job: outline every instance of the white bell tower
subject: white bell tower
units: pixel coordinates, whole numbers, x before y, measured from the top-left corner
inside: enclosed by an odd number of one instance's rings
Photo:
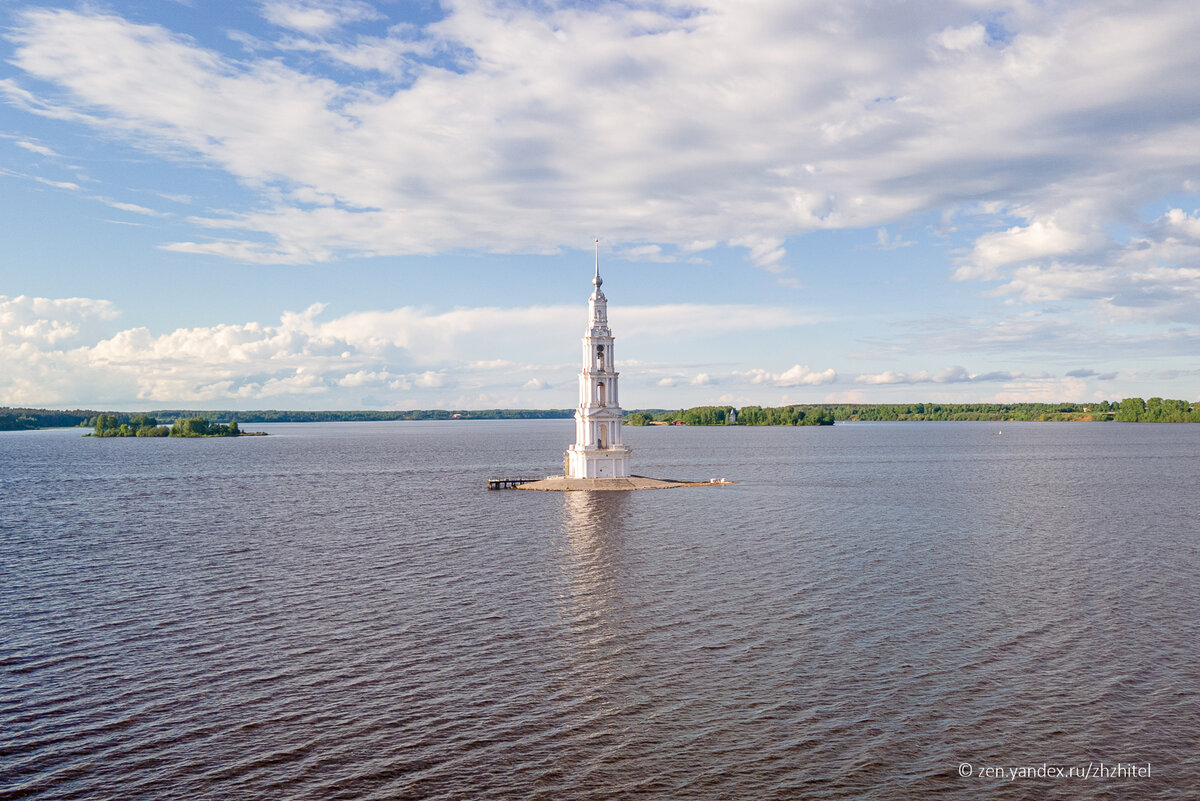
[[[601,289],[602,283],[598,266],[598,238],[595,242],[596,261],[593,291],[589,299],[590,324],[583,338],[583,357],[579,380],[580,397],[576,415],[576,441],[566,452],[566,472],[570,478],[611,478],[628,477],[628,457],[631,450],[621,444],[621,424],[623,413],[619,405],[618,374],[614,369],[613,344],[614,339],[607,320],[607,300]]]

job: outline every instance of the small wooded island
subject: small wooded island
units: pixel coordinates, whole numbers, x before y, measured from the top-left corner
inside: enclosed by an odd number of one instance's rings
[[[213,423],[202,417],[196,417],[176,419],[170,427],[159,425],[157,419],[145,414],[131,418],[128,423],[120,423],[116,415],[110,414],[100,414],[95,417],[93,433],[84,436],[103,437],[180,437],[189,438],[212,437],[265,436],[267,432],[245,432],[240,430],[236,419],[227,424]]]

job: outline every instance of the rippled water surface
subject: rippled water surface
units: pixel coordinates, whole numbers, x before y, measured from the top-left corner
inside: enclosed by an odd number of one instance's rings
[[[85,440],[78,430],[0,434],[0,798],[579,799],[608,798],[1183,798],[1200,788],[1200,512],[1200,425],[1050,424],[846,424],[824,429],[673,428],[625,429],[638,474],[683,478],[728,477],[736,486],[627,493],[487,492],[486,478],[554,473],[573,432],[572,421],[270,425],[268,438]],[[996,768],[1089,767],[1148,764],[1150,777],[989,777]]]

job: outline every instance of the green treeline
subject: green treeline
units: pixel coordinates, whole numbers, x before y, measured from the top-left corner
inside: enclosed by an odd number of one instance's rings
[[[1200,405],[1193,405],[1184,400],[1155,399],[1130,398],[1114,403],[1103,401],[1088,403],[945,404],[928,403],[906,404],[852,404],[829,406],[838,420],[884,421],[897,420],[932,421],[1106,421],[1129,422],[1200,422]]]
[[[837,421],[1106,421],[1129,422],[1200,422],[1200,404],[1190,405],[1187,401],[1155,398],[1128,398],[1116,403],[1105,401],[1091,403],[941,404],[937,403],[797,405],[773,408],[751,406],[740,409],[707,406],[675,411],[638,411],[627,415],[623,422],[628,425],[643,425],[678,422],[689,425],[827,425]]]
[[[206,437],[233,437],[247,435],[239,429],[236,419],[227,424],[214,423],[202,417],[182,418],[176,419],[170,427],[159,425],[156,418],[143,414],[132,418],[127,422],[121,422],[117,416],[112,414],[98,414],[93,421],[93,437],[183,437],[187,438]]]
[[[1200,404],[1192,405],[1185,401],[1153,397],[1144,401],[1140,398],[1129,398],[1123,400],[1105,412],[1112,416],[1106,419],[1128,422],[1200,422]]]
[[[331,411],[297,411],[275,410],[245,411],[159,410],[146,413],[114,412],[105,413],[117,418],[117,427],[123,424],[138,428],[132,421],[143,416],[152,416],[163,424],[169,424],[176,420],[200,417],[215,423],[228,423],[235,418],[242,423],[397,421],[432,420],[560,419],[571,418],[575,410],[545,410],[494,409],[490,410]],[[0,431],[25,430],[62,427],[94,426],[96,417],[103,413],[96,410],[81,410],[63,411],[39,409],[0,407]]]
[[[709,426],[714,425],[771,425],[775,426],[816,425],[832,425],[835,418],[829,409],[820,406],[793,405],[781,407],[770,407],[748,406],[740,409],[724,406],[705,406],[666,412],[635,412],[626,416],[623,421],[625,425],[646,425],[661,423]]]
[[[624,423],[634,425],[679,421],[691,425],[723,425],[731,424],[750,425],[827,425],[835,421],[1107,421],[1130,422],[1200,422],[1200,404],[1154,397],[1147,400],[1131,397],[1118,402],[1073,403],[961,404],[918,403],[900,404],[826,404],[756,407],[703,406],[675,411],[653,409],[636,411],[626,415]],[[227,425],[236,418],[240,423],[444,420],[547,419],[571,418],[575,410],[527,410],[519,409],[375,411],[286,411],[280,410],[236,411],[163,410],[143,414],[86,410],[58,410],[0,407],[0,431],[82,426],[93,427],[102,414],[116,421],[101,430],[120,432],[123,425],[130,434],[106,433],[99,436],[137,436],[142,429],[153,430],[181,420],[202,419],[213,425]],[[147,433],[140,436],[166,436],[160,433]],[[155,419],[155,425],[146,425],[146,419]]]
[[[65,411],[27,408],[0,407],[0,431],[31,430],[47,428],[58,428],[91,425],[90,421],[99,413],[94,410],[77,410]]]
[[[564,419],[574,416],[574,409],[542,410],[508,409],[492,409],[488,410],[429,410],[383,411],[360,410],[342,411],[289,411],[283,410],[227,411],[169,410],[152,412],[161,418],[176,419],[183,417],[200,416],[215,420],[228,420],[235,417],[243,423],[310,422],[358,422],[381,421],[530,419]]]

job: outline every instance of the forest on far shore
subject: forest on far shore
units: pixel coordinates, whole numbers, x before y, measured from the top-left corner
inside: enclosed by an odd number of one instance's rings
[[[1009,404],[987,403],[955,404],[939,403],[879,404],[800,404],[781,407],[758,407],[704,406],[674,411],[646,410],[627,413],[624,422],[628,425],[680,424],[689,425],[826,425],[838,421],[1064,421],[1167,422],[1171,423],[1200,422],[1200,404],[1154,397],[1149,399],[1128,398],[1118,402],[1099,401],[1092,403],[1019,403]]]
[[[623,422],[628,425],[672,424],[703,425],[827,425],[842,421],[1094,421],[1179,423],[1200,421],[1200,403],[1154,397],[1083,403],[1017,403],[803,404],[773,407],[702,406],[676,410],[648,409],[627,411]],[[158,424],[199,418],[214,426],[227,426],[236,419],[242,423],[438,420],[564,419],[574,415],[571,409],[537,410],[513,409],[472,410],[344,411],[291,411],[273,410],[245,411],[164,410],[145,413],[0,407],[0,431],[71,427],[94,427],[100,414],[114,417],[116,428],[131,426],[134,431],[144,427],[140,418],[155,417]]]

